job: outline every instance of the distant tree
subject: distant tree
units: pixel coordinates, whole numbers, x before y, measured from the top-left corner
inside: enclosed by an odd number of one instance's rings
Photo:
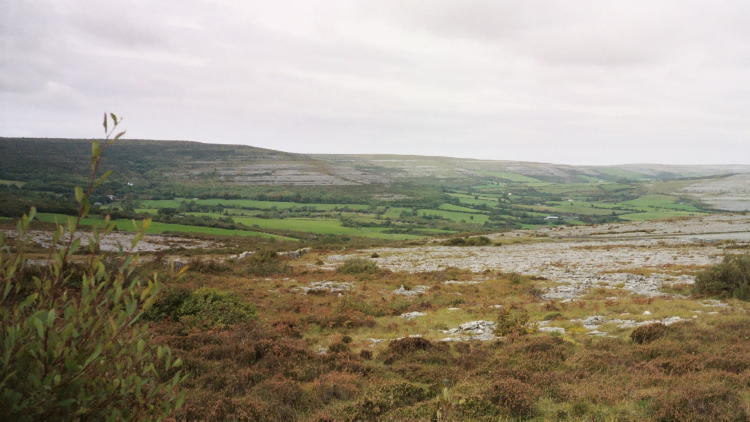
[[[157,212],[158,216],[171,217],[175,216],[178,212],[179,211],[175,208],[166,207],[168,208],[160,208]]]

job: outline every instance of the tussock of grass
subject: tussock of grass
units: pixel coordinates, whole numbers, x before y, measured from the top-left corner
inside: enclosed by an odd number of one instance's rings
[[[341,273],[348,274],[372,274],[380,271],[376,263],[370,259],[360,258],[348,258],[341,266],[337,267],[337,271]]]

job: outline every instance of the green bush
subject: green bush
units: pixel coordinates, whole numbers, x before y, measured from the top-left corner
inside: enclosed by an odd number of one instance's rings
[[[288,266],[284,263],[275,251],[263,249],[250,256],[246,261],[246,272],[252,275],[261,276],[268,276],[274,274],[284,273],[288,270]]]
[[[167,319],[182,322],[188,325],[199,326],[207,328],[220,328],[249,321],[256,318],[256,311],[251,305],[245,302],[236,294],[215,289],[207,288],[201,288],[193,292],[180,288],[169,290],[158,299],[144,317],[151,320],[158,320]]]
[[[492,243],[490,239],[488,237],[484,236],[476,236],[474,237],[468,237],[466,240],[465,245],[468,246],[486,246],[491,244]]]
[[[725,256],[722,263],[715,265],[700,273],[696,277],[694,289],[695,293],[702,295],[713,295],[723,297],[730,297],[745,300],[750,300],[750,254],[743,255],[729,255]]]
[[[342,265],[337,268],[337,272],[348,274],[372,274],[378,272],[379,268],[375,262],[369,259],[361,258],[348,258]]]
[[[30,263],[24,253],[29,226],[35,214],[34,210],[18,222],[16,248],[11,248],[0,235],[0,357],[0,412],[4,420],[25,421],[58,420],[87,420],[106,421],[163,419],[182,405],[183,397],[176,388],[184,378],[178,368],[182,361],[172,358],[169,348],[154,345],[146,326],[136,323],[157,297],[161,284],[155,275],[144,280],[135,269],[136,257],[122,252],[112,260],[105,260],[99,251],[99,237],[109,234],[114,227],[108,220],[89,237],[86,251],[81,247],[80,236],[76,231],[81,219],[87,216],[90,209],[89,199],[95,188],[106,180],[109,175],[97,176],[103,151],[125,132],[110,138],[118,123],[116,116],[110,115],[115,127],[108,131],[109,118],[105,117],[107,140],[103,145],[93,141],[89,183],[86,189],[75,187],[78,217],[70,217],[66,226],[58,225],[51,242],[49,263],[28,278]],[[77,253],[86,253],[86,259],[71,272],[71,257]],[[131,245],[135,247],[149,223],[145,221]]]
[[[156,321],[161,320],[168,319],[174,322],[179,321],[180,313],[180,309],[185,302],[190,298],[191,294],[189,290],[184,288],[172,288],[164,292],[144,314],[143,318],[146,320]]]
[[[452,238],[447,240],[443,242],[444,245],[449,246],[465,246],[467,241],[463,238],[458,237],[460,238]]]
[[[191,321],[207,327],[225,326],[250,321],[256,317],[255,309],[251,305],[244,302],[238,295],[231,293],[209,288],[202,288],[193,292],[189,298],[183,303],[179,310],[181,321]]]
[[[492,244],[491,240],[485,236],[473,236],[471,237],[461,238],[461,237],[449,239],[443,242],[444,245],[449,246],[486,246]]]

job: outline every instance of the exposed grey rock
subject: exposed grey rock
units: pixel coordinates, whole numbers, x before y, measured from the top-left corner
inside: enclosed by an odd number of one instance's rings
[[[403,284],[399,288],[394,290],[393,293],[395,294],[409,296],[416,296],[425,293],[429,288],[429,286],[419,285],[413,287],[408,290]]]
[[[313,249],[309,247],[304,247],[306,248],[301,248],[296,250],[290,251],[283,251],[278,253],[279,256],[282,256],[292,258],[299,258]]]
[[[708,300],[704,300],[701,302],[703,306],[710,307],[726,307],[730,306],[726,303],[718,300],[712,299],[706,299]]]
[[[654,221],[583,226],[544,228],[533,231],[526,230],[494,235],[494,237],[519,237],[555,238],[555,241],[532,242],[506,245],[501,248],[492,246],[472,247],[456,247],[431,245],[409,248],[407,254],[401,248],[380,248],[351,255],[332,255],[327,258],[325,267],[333,268],[351,256],[369,256],[374,252],[379,255],[379,266],[396,271],[420,272],[433,271],[454,267],[480,272],[487,270],[509,272],[541,276],[556,284],[549,287],[543,297],[547,299],[568,300],[580,297],[592,288],[601,287],[623,289],[635,294],[653,297],[666,295],[661,289],[674,284],[689,284],[694,282],[693,275],[659,272],[662,267],[713,265],[720,261],[723,252],[717,245],[707,244],[705,240],[734,239],[739,235],[750,238],[750,216],[734,215],[716,215],[675,221]],[[647,267],[653,271],[648,275],[633,274],[631,270]]]
[[[481,283],[482,281],[475,280],[467,281],[448,280],[448,281],[443,282],[443,284],[448,285],[476,285]]]
[[[562,327],[554,327],[546,326],[544,327],[540,327],[539,326],[538,331],[543,332],[556,333],[563,334],[567,331]]]
[[[453,336],[444,338],[440,341],[455,341],[478,340],[485,341],[492,340],[497,338],[494,333],[496,323],[492,321],[482,320],[477,320],[464,323],[455,328],[447,330],[443,330],[443,333],[448,334]]]
[[[413,311],[415,312],[410,312],[401,314],[400,316],[408,320],[427,315],[426,313],[417,311]]]
[[[606,318],[600,315],[596,315],[585,318],[582,322],[583,327],[589,330],[594,330],[602,324],[606,322]]]
[[[599,326],[606,324],[614,324],[623,329],[634,328],[645,325],[657,323],[661,323],[667,325],[669,325],[686,320],[678,316],[669,317],[658,320],[655,319],[639,321],[628,319],[619,319],[617,318],[611,319],[598,315],[594,315],[581,320],[571,320],[571,322],[581,322],[584,328],[590,331],[598,331]]]
[[[241,260],[256,253],[255,251],[244,251],[239,254],[230,256],[230,259]]]
[[[353,284],[347,282],[325,281],[315,281],[317,282],[312,282],[307,286],[300,288],[306,293],[341,293],[349,291],[353,288]]]

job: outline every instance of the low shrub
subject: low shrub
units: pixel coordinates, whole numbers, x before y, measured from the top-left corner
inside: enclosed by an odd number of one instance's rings
[[[388,352],[399,355],[403,355],[421,350],[428,350],[434,347],[432,343],[428,340],[420,337],[408,337],[392,341],[388,345]]]
[[[379,269],[376,263],[370,259],[360,258],[348,258],[342,265],[337,268],[337,272],[347,274],[370,274],[377,273]]]
[[[215,289],[203,288],[191,292],[182,288],[174,288],[166,291],[154,304],[143,317],[148,320],[162,320],[166,319],[176,322],[181,322],[206,328],[217,328],[249,321],[256,318],[256,311],[250,304],[246,303],[236,294]]]
[[[521,274],[513,272],[505,275],[508,280],[513,284],[521,284],[525,280],[524,278]]]
[[[512,416],[518,418],[527,418],[533,416],[535,412],[535,404],[537,399],[535,390],[529,385],[524,382],[514,378],[503,378],[494,382],[487,396],[491,402]]]
[[[638,327],[631,332],[630,337],[632,341],[638,344],[642,344],[649,343],[663,336],[668,332],[669,328],[665,325],[661,323],[655,323]]]
[[[198,272],[203,273],[221,273],[226,272],[230,270],[229,266],[220,262],[213,260],[209,260],[193,259],[189,261],[188,266],[190,271]]]
[[[325,404],[341,400],[350,400],[354,398],[359,391],[360,379],[355,375],[342,372],[330,372],[318,378],[312,386],[312,391],[317,400]]]
[[[467,246],[484,246],[489,245],[492,243],[490,239],[488,237],[484,236],[476,236],[474,237],[468,237],[465,242],[466,247]]]
[[[713,266],[698,274],[695,281],[694,292],[700,295],[713,295],[723,297],[730,297],[745,300],[750,300],[750,254],[743,255],[726,255],[721,263]]]
[[[546,314],[545,314],[543,318],[544,321],[550,321],[560,319],[562,318],[562,314],[559,312],[551,312]]]
[[[449,239],[443,242],[443,245],[450,246],[486,246],[492,244],[491,240],[485,236],[474,236],[472,237],[461,238],[461,237]]]
[[[688,422],[719,421],[734,422],[747,421],[749,416],[737,391],[719,382],[707,380],[701,375],[692,379],[687,379],[677,387],[668,389],[657,396],[652,404],[653,420],[660,422]]]
[[[191,293],[188,289],[182,288],[170,288],[160,295],[151,308],[144,313],[143,318],[147,320],[155,321],[168,319],[174,322],[179,321],[181,305],[190,298]]]
[[[345,353],[349,351],[349,348],[347,344],[343,342],[339,342],[332,344],[328,349],[329,352],[334,353]]]
[[[502,308],[499,313],[495,330],[495,334],[499,336],[516,336],[528,334],[533,330],[529,323],[529,316],[527,311],[522,308]]]
[[[380,416],[392,410],[397,408],[414,404],[428,399],[430,396],[429,392],[424,388],[415,384],[402,382],[379,386],[373,389],[366,394],[367,398],[348,408],[346,413],[350,414],[348,420],[361,421],[368,421],[379,420]]]
[[[465,246],[466,244],[466,239],[462,238],[458,237],[460,238],[452,238],[447,240],[443,242],[443,245],[450,246]]]
[[[179,310],[180,317],[180,321],[186,322],[190,325],[200,325],[204,327],[223,327],[248,321],[256,318],[256,313],[254,308],[250,304],[246,303],[236,294],[215,289],[209,288],[201,288],[191,293],[190,297],[185,300]]]
[[[375,319],[371,316],[363,312],[351,309],[347,309],[340,306],[338,308],[314,315],[309,316],[306,321],[320,325],[321,327],[334,328],[346,328],[371,327],[375,325]]]
[[[289,268],[276,252],[268,249],[263,249],[251,255],[245,260],[246,266],[243,270],[250,275],[265,276],[287,272]]]

